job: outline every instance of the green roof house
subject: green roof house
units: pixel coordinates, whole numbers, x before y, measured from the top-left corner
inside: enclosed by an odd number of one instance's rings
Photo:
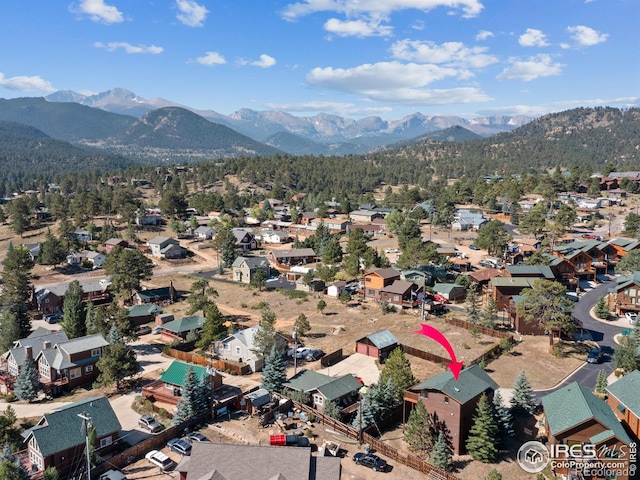
[[[340,409],[346,408],[358,402],[358,391],[363,386],[352,374],[348,374],[338,377],[333,377],[316,372],[312,370],[303,369],[282,385],[288,389],[306,393],[310,395],[313,401],[313,405],[316,410],[322,412],[323,407],[327,402],[332,401],[338,405]]]
[[[86,461],[84,456],[85,442],[85,434],[83,428],[83,416],[89,419],[96,432],[96,442],[95,447],[100,449],[101,457],[110,452],[111,446],[118,438],[121,425],[107,398],[103,397],[88,399],[73,403],[44,415],[36,425],[25,432],[23,436],[28,447],[28,469],[34,472],[40,472],[49,467],[55,467],[62,478]]]
[[[135,305],[128,307],[129,317],[136,326],[144,324],[155,321],[156,315],[163,313],[162,307],[153,303],[142,303],[144,304]]]
[[[634,370],[607,387],[608,396],[607,402],[614,414],[638,437],[640,434],[640,371]]]
[[[201,366],[189,364],[178,361],[173,361],[169,367],[162,374],[159,380],[156,380],[144,386],[142,390],[143,397],[148,398],[165,403],[176,405],[181,396],[181,390],[183,387],[185,378],[190,368],[193,370],[198,380],[200,380],[204,377],[208,379],[211,384],[213,390],[222,386],[222,376],[218,374],[215,370]]]
[[[199,332],[202,328],[206,320],[205,317],[195,315],[177,319],[166,323],[162,325],[162,333],[170,336],[185,339],[188,333],[193,330]]]
[[[436,283],[433,288],[433,292],[440,294],[448,300],[452,302],[463,300],[466,294],[466,291],[464,286],[451,283]]]
[[[497,383],[491,379],[487,373],[477,365],[462,369],[457,382],[450,370],[439,374],[421,383],[411,387],[405,391],[404,398],[406,416],[410,413],[418,402],[422,402],[430,413],[436,413],[440,420],[444,421],[451,432],[452,442],[454,453],[458,455],[464,453],[466,440],[473,423],[473,419],[480,397],[485,393],[491,402],[494,392],[498,387]]]
[[[624,459],[624,452],[628,453],[628,449],[631,439],[608,404],[594,394],[587,388],[574,382],[541,398],[544,411],[547,437],[550,444],[563,444],[583,447],[588,444],[596,447],[599,462],[619,462]],[[557,468],[553,470],[556,475],[565,475],[574,473],[573,469]],[[617,479],[628,479],[628,476],[618,475]]]

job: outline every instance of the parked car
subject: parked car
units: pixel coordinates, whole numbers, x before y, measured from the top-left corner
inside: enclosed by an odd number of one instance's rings
[[[125,475],[121,472],[117,470],[112,469],[102,474],[99,478],[99,480],[127,480]]]
[[[599,349],[594,349],[590,350],[587,356],[587,362],[590,363],[596,364],[601,363],[603,359],[603,355],[604,355],[602,350],[598,348]]]
[[[304,359],[311,349],[308,347],[299,347],[296,351],[296,358],[298,359]]]
[[[385,253],[399,253],[399,249],[395,248],[387,248],[386,250],[385,248]]]
[[[163,328],[161,326],[157,326],[153,328],[152,331],[153,334],[160,334],[162,332]]]
[[[167,443],[167,447],[171,450],[182,455],[186,456],[190,455],[192,447],[187,441],[177,438],[172,438]]]
[[[169,457],[165,454],[160,451],[156,450],[152,450],[145,455],[145,457],[149,462],[158,467],[163,471],[167,471],[175,466],[175,462]]]
[[[139,335],[144,335],[152,333],[152,330],[150,326],[146,325],[142,325],[138,327],[136,332],[138,336]]]
[[[359,452],[353,455],[354,462],[359,465],[363,465],[375,471],[385,471],[387,467],[387,462],[376,455],[372,454],[367,454]]]
[[[63,315],[58,313],[51,313],[53,314],[48,314],[44,315],[44,319],[46,323],[52,324],[56,323],[62,320],[63,319]]]
[[[635,325],[638,315],[638,313],[636,312],[626,312],[625,314],[625,318],[628,320],[631,325]]]
[[[474,244],[470,244],[469,247],[472,250],[480,250],[480,247],[479,247]]]
[[[163,430],[164,426],[154,418],[150,415],[143,415],[138,422],[140,427],[147,430],[152,433],[156,433]]]
[[[436,293],[437,294],[433,294],[433,300],[437,302],[441,302],[441,303],[445,304],[449,303],[449,300],[445,297],[441,295]]]
[[[305,357],[305,360],[309,362],[315,361],[321,358],[325,355],[324,351],[320,349],[313,349],[308,351]]]
[[[192,433],[188,433],[185,437],[185,440],[190,444],[192,444],[198,442],[208,442],[210,441],[206,436],[199,432],[190,432]]]

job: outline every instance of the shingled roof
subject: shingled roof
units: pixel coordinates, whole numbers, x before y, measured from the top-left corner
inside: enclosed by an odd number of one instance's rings
[[[494,390],[499,388],[498,384],[477,365],[462,369],[457,382],[454,378],[452,372],[448,370],[410,388],[411,391],[432,390],[441,392],[454,399],[462,405],[489,389]]]

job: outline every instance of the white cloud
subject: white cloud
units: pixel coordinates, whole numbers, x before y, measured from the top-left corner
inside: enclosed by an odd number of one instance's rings
[[[551,55],[541,54],[524,61],[517,59],[510,59],[510,66],[504,69],[496,78],[499,80],[513,80],[530,81],[539,78],[560,74],[564,65],[557,63],[552,63]]]
[[[536,46],[540,47],[550,45],[546,40],[546,35],[542,31],[535,29],[528,28],[524,34],[519,37],[519,42],[521,46],[530,47]]]
[[[0,87],[1,87],[11,90],[30,92],[40,92],[49,93],[58,90],[52,86],[50,82],[43,79],[39,76],[25,76],[5,77],[3,73],[0,73]]]
[[[406,40],[402,40],[392,44],[391,51],[394,57],[398,59],[423,63],[427,63],[444,64],[452,66],[466,66],[474,68],[481,68],[494,63],[498,61],[497,57],[485,53],[488,49],[485,47],[468,47],[460,42],[448,42],[438,45],[432,42],[424,41],[426,42]]]
[[[145,45],[133,45],[126,42],[111,42],[105,43],[99,42],[95,42],[94,45],[96,48],[100,48],[105,49],[112,52],[120,49],[124,50],[127,54],[159,54],[163,52],[163,47],[152,45],[147,46]]]
[[[176,0],[176,5],[180,13],[176,16],[179,21],[185,25],[192,27],[199,27],[203,26],[209,11],[202,5],[200,5],[194,1],[190,0]]]
[[[269,68],[275,65],[276,64],[276,60],[272,57],[266,54],[261,54],[259,58],[259,60],[251,62],[250,65],[259,67],[264,68]]]
[[[342,21],[335,18],[330,18],[324,25],[325,30],[333,34],[343,37],[353,36],[358,37],[385,36],[390,36],[394,29],[390,26],[380,25],[380,21],[372,20],[368,21],[362,20]]]
[[[494,36],[494,34],[490,31],[484,30],[480,30],[476,36],[475,39],[478,41],[482,41]]]
[[[373,99],[381,102],[385,102],[408,105],[421,105],[425,106],[430,105],[465,104],[471,103],[486,102],[493,100],[493,99],[474,87],[468,87],[464,88],[440,89],[400,89],[396,90],[371,93],[369,96]]]
[[[350,0],[302,0],[287,5],[282,13],[282,17],[286,20],[292,20],[318,12],[336,12],[352,16],[369,15],[373,18],[380,18],[385,17],[395,11],[414,9],[426,11],[439,7],[443,7],[455,10],[461,10],[464,17],[476,17],[484,7],[479,0]]]
[[[607,34],[603,34],[591,28],[584,26],[571,26],[566,28],[570,34],[571,38],[580,46],[592,46],[600,43],[605,42],[609,35]]]
[[[105,23],[107,24],[120,23],[124,21],[124,15],[114,6],[106,5],[103,0],[81,0],[78,6],[72,5],[71,4],[70,9],[73,13],[77,13],[83,15],[87,15],[92,21]]]
[[[207,52],[206,51],[204,56],[196,58],[196,62],[202,65],[210,66],[220,64],[225,64],[226,62],[223,56],[216,52],[211,51]]]

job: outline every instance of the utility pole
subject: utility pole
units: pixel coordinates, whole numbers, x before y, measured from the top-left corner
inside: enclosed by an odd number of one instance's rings
[[[84,412],[77,415],[83,420],[83,429],[85,433],[86,452],[87,468],[87,480],[91,480],[91,471],[90,452],[89,437],[89,433],[88,429],[91,424],[91,417]]]
[[[294,350],[293,354],[294,360],[294,377],[297,373],[297,330],[295,326],[294,325],[294,329],[292,333],[292,337],[294,341]]]

